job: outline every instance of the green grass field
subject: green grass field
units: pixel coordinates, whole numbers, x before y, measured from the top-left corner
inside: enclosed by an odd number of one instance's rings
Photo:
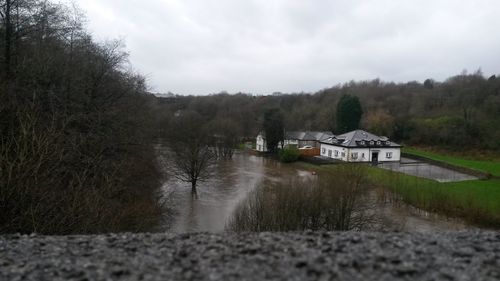
[[[491,174],[496,177],[500,177],[500,160],[484,160],[466,159],[459,157],[446,155],[429,151],[425,151],[409,147],[404,147],[402,152],[415,155],[429,158],[434,160],[441,161],[454,165],[468,168],[490,173]]]

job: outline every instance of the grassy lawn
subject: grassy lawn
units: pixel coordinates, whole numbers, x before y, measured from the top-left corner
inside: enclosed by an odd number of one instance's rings
[[[500,160],[497,159],[493,160],[486,160],[466,159],[462,157],[445,155],[440,153],[432,152],[414,148],[410,147],[406,147],[401,151],[403,152],[415,155],[429,158],[435,160],[446,162],[453,165],[460,166],[477,170],[489,173],[496,177],[500,177]]]
[[[500,179],[479,180],[445,183],[441,183],[431,180],[373,167],[367,165],[366,168],[368,180],[373,184],[377,186],[381,186],[399,195],[404,202],[425,210],[443,214],[452,217],[457,217],[462,218],[473,224],[496,228],[500,228]],[[335,165],[316,166],[311,164],[299,163],[301,167],[311,170],[315,170],[319,172],[335,172]]]

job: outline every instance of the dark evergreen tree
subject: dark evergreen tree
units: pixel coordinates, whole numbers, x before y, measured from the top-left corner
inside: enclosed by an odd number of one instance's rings
[[[336,128],[338,133],[340,134],[354,130],[359,128],[360,121],[363,113],[360,102],[358,97],[346,94],[342,96],[337,105],[336,121],[337,125]]]
[[[276,108],[265,110],[264,115],[263,129],[265,133],[267,145],[267,149],[271,152],[276,152],[280,143],[284,141],[284,118],[282,112]]]
[[[433,89],[434,87],[434,81],[431,79],[427,79],[423,82],[425,83],[423,84],[426,89]]]

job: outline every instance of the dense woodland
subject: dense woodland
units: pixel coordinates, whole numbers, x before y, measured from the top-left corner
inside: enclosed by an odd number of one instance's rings
[[[257,96],[241,93],[232,95],[222,93],[205,96],[173,96],[160,98],[158,109],[160,113],[159,118],[166,118],[178,114],[184,110],[195,111],[204,116],[207,121],[219,119],[231,120],[238,124],[244,137],[253,138],[262,127],[265,110],[280,108],[285,120],[285,129],[290,130],[331,130],[335,133],[341,133],[342,129],[337,127],[337,104],[343,95],[350,95],[358,97],[362,106],[361,127],[374,133],[391,137],[395,141],[411,144],[438,146],[450,149],[463,149],[463,147],[475,149],[500,150],[500,77],[492,76],[486,79],[480,70],[468,75],[465,71],[461,74],[452,77],[441,83],[428,78],[425,82],[391,83],[383,82],[377,79],[371,81],[351,82],[322,90],[312,94],[305,93],[289,94],[276,93],[268,96]]]
[[[121,42],[96,43],[85,29],[85,18],[77,8],[39,0],[1,0],[0,8],[0,233],[10,232],[56,234],[151,230],[158,222],[162,207],[157,191],[161,177],[153,149],[151,132],[145,129],[152,127],[151,105],[155,98],[146,93],[146,86],[143,78],[130,70]]]

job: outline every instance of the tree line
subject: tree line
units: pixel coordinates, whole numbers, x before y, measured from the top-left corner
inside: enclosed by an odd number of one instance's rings
[[[396,141],[411,144],[437,146],[453,149],[461,148],[500,150],[500,77],[492,76],[487,78],[479,71],[468,73],[464,71],[441,82],[428,79],[422,83],[414,81],[406,83],[383,82],[378,79],[369,81],[351,82],[329,88],[313,93],[276,94],[264,96],[258,96],[247,93],[228,94],[221,93],[204,96],[178,96],[159,98],[160,119],[184,111],[193,111],[203,116],[206,121],[218,119],[230,120],[237,124],[243,138],[252,139],[263,129],[264,120],[268,111],[277,109],[283,117],[285,130],[330,130],[337,134],[343,133],[354,126],[348,122],[359,123],[360,127],[377,134],[386,136]],[[346,107],[351,109],[346,112],[339,112],[337,106],[343,97],[353,97],[359,100],[361,108]],[[360,114],[360,121],[356,120]]]
[[[152,145],[155,98],[148,93],[144,78],[129,69],[126,54],[120,41],[96,42],[85,28],[86,19],[78,8],[48,1],[30,0],[0,0],[0,233],[11,232],[52,234],[95,233],[118,231],[147,231],[159,224],[163,205],[158,192],[161,176]]]

